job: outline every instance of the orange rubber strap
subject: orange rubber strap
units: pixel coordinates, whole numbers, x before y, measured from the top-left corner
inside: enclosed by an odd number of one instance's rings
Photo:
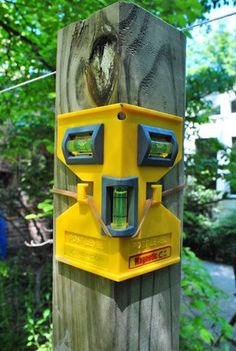
[[[132,235],[132,238],[136,237],[139,233],[144,222],[150,208],[152,204],[152,199],[146,199],[145,205],[143,209],[140,222],[136,231],[135,234]]]
[[[93,197],[89,195],[87,195],[87,202],[95,218],[99,223],[103,230],[106,235],[110,237],[113,237],[110,232],[106,225],[102,219],[94,201]],[[140,222],[136,231],[131,237],[133,238],[137,236],[138,236],[149,210],[152,205],[152,199],[150,198],[151,199],[146,199],[146,200],[142,213]],[[76,192],[61,189],[53,187],[52,191],[53,193],[61,195],[68,197],[70,197],[78,201],[77,194]],[[178,192],[185,188],[186,184],[182,184],[175,187],[171,188],[167,190],[162,193],[162,196],[167,196],[175,192]]]
[[[96,219],[100,224],[104,232],[107,236],[112,237],[112,236],[109,230],[104,222],[101,217],[94,201],[93,197],[88,195],[87,196],[87,200],[88,204],[90,207],[91,211]]]

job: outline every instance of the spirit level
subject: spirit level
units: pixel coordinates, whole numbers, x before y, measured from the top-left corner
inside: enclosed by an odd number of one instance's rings
[[[56,258],[60,261],[116,281],[120,281],[137,276],[178,262],[180,258],[180,220],[161,204],[162,187],[156,183],[182,159],[182,118],[164,113],[126,104],[115,104],[101,107],[58,115],[57,143],[57,156],[81,181],[77,187],[77,195],[78,201],[56,218]],[[151,206],[148,211],[144,211],[147,200]]]

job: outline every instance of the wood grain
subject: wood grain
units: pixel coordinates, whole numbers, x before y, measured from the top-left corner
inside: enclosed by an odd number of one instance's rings
[[[137,6],[121,2],[112,5],[96,13],[84,21],[72,24],[60,31],[58,37],[57,72],[57,96],[56,109],[57,113],[64,113],[117,102],[126,102],[182,116],[184,115],[185,46],[185,39],[182,33]],[[120,283],[116,283],[84,271],[54,261],[54,324],[54,351],[174,351],[179,349],[178,343],[180,280],[180,265],[176,265]],[[74,191],[78,179],[59,161],[55,158],[55,186]],[[183,182],[183,165],[179,164],[163,180],[164,187],[168,188]],[[182,218],[182,197],[179,192],[166,198],[165,205],[180,218]],[[55,196],[55,218],[72,203],[63,197]]]

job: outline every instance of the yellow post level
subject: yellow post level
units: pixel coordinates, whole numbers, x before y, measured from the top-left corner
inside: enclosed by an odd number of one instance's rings
[[[116,281],[121,281],[176,263],[180,260],[180,220],[161,204],[162,185],[155,185],[165,174],[182,159],[182,118],[175,116],[127,104],[115,104],[111,105],[59,115],[58,120],[57,157],[74,173],[83,181],[77,186],[78,201],[62,214],[57,217],[56,224],[56,256],[57,260]],[[148,198],[152,198],[152,204],[144,217],[145,203]],[[87,194],[93,199],[93,209],[87,200]]]

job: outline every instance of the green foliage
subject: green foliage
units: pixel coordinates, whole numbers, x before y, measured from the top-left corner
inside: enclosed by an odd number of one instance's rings
[[[191,183],[187,186],[185,194],[185,206],[186,210],[192,212],[197,213],[204,216],[207,216],[209,219],[212,218],[212,211],[214,208],[216,203],[221,200],[222,196],[219,194],[214,190],[210,189],[206,189],[204,185],[200,185],[197,180],[193,178],[191,181]],[[187,217],[185,223],[188,224]]]
[[[207,97],[213,93],[222,93],[233,89],[235,82],[234,74],[236,67],[236,59],[234,54],[236,46],[235,33],[228,32],[222,24],[218,30],[212,31],[201,33],[202,38],[198,42],[195,40],[189,42],[187,54],[187,71],[186,94],[187,101],[186,118],[186,137],[188,137],[194,133],[197,133],[198,124],[209,122],[209,116],[215,112],[211,102]]]
[[[210,87],[214,89],[213,91],[222,92],[222,87],[224,84],[221,77],[220,81],[216,80],[214,76],[214,72],[218,72],[220,67],[225,69],[222,73],[222,78],[226,73],[233,79],[236,67],[236,58],[234,54],[236,47],[235,37],[236,33],[231,31],[226,30],[225,22],[221,22],[216,30],[212,31],[208,30],[206,33],[206,28],[200,31],[200,36],[202,36],[197,43],[196,41],[189,42],[188,69],[188,74],[192,75],[201,71],[201,70],[205,70],[206,74],[210,68],[209,78],[213,74],[212,78],[213,82],[208,80],[206,85],[201,87],[203,92]]]
[[[28,248],[17,255],[4,262],[0,262],[0,337],[1,351],[10,351],[14,350],[21,351],[48,351],[52,350],[51,343],[52,325],[51,311],[52,285],[51,281],[52,269],[50,255],[46,254],[46,250],[40,255],[29,255]]]
[[[208,31],[207,35],[202,36],[198,44],[195,40],[189,46],[188,56],[187,83],[187,108],[186,131],[186,138],[190,138],[194,136],[196,139],[196,152],[185,156],[185,166],[188,183],[189,183],[185,195],[184,226],[186,237],[184,241],[184,245],[190,246],[193,251],[201,257],[211,259],[219,259],[229,263],[233,252],[233,237],[226,229],[223,222],[216,219],[217,214],[215,208],[222,197],[215,191],[217,179],[224,178],[230,182],[233,190],[236,171],[235,162],[235,155],[233,150],[230,157],[227,148],[216,139],[199,139],[198,132],[198,125],[209,121],[209,117],[214,111],[212,104],[208,97],[211,93],[221,93],[233,89],[234,81],[234,74],[236,67],[236,61],[234,53],[235,49],[235,33],[230,33],[225,30],[224,26],[220,26],[215,32]]]
[[[229,165],[228,159],[227,148],[215,138],[211,138],[207,139],[197,139],[195,143],[196,145],[196,152],[193,154],[186,155],[186,176],[190,176],[197,179],[197,183],[206,187],[214,189],[216,188],[216,182],[219,178],[224,176],[224,172],[221,171],[228,169]]]
[[[212,254],[213,259],[223,261],[229,264],[232,264],[232,258],[235,254],[236,250],[236,219],[235,212],[233,211],[224,216],[221,216],[217,219],[212,227],[212,234],[209,241],[213,255]]]
[[[219,307],[219,303],[220,299],[226,299],[225,294],[214,286],[208,273],[200,261],[189,248],[183,248],[183,277],[182,282],[183,298],[183,302],[181,306],[182,311],[181,316],[180,345],[180,349],[186,351],[192,351],[229,350],[229,344],[226,340],[232,337],[233,329],[222,316],[222,313]]]
[[[194,71],[194,73],[189,72],[187,77],[186,88],[187,105],[186,114],[186,120],[189,126],[189,122],[199,123],[199,124],[208,122],[208,117],[213,111],[212,104],[210,100],[204,99],[209,95],[217,92],[222,93],[228,91],[232,89],[234,84],[234,76],[232,76],[230,72],[227,71],[224,65],[219,62],[218,67],[211,66],[211,62],[208,60],[209,67],[199,65],[197,70]],[[217,57],[217,53],[215,52],[215,53]]]
[[[233,145],[233,146],[230,152],[228,168],[228,172],[225,176],[226,180],[230,183],[231,193],[236,194],[236,145]]]
[[[185,193],[184,206],[184,231],[186,235],[183,245],[190,246],[193,251],[198,255],[202,257],[206,257],[210,258],[214,254],[212,251],[210,240],[213,234],[213,226],[212,211],[215,205],[221,197],[217,195],[216,191],[210,189],[206,189],[205,186],[197,184],[196,180],[191,184],[189,184],[187,188]]]
[[[51,180],[53,176],[53,152],[54,146],[53,142],[54,128],[54,112],[53,110],[54,100],[46,90],[54,90],[53,82],[45,80],[34,85],[26,87],[20,93],[8,94],[1,96],[2,104],[0,108],[3,117],[7,115],[7,120],[3,121],[4,125],[4,133],[1,139],[0,147],[1,159],[4,158],[10,166],[10,173],[8,177],[0,179],[0,191],[1,207],[5,209],[5,213],[9,216],[16,215],[23,217],[30,214],[34,214],[38,212],[37,205],[50,197],[50,190],[52,186]],[[46,93],[43,100],[42,92]],[[40,94],[36,93],[38,88]],[[13,103],[10,106],[9,102]]]
[[[8,277],[9,273],[9,268],[7,264],[5,263],[7,262],[1,261],[0,262],[0,277],[4,277],[4,278]]]
[[[51,317],[52,311],[48,308],[44,308],[40,316],[35,320],[34,312],[31,306],[27,306],[27,316],[26,323],[24,328],[28,336],[27,338],[27,342],[26,346],[33,348],[38,351],[52,351],[52,324],[53,323],[49,324]],[[49,306],[50,304],[50,294],[46,294],[45,299]]]
[[[184,245],[189,246],[198,256],[203,258],[222,261],[231,264],[232,262],[232,256],[234,255],[236,248],[235,244],[236,232],[236,217],[233,212],[223,216],[219,216],[215,205],[223,198],[214,190],[208,189],[204,186],[199,184],[196,181],[191,184],[189,184],[186,190],[185,197],[184,224],[184,230],[185,234]]]
[[[48,217],[52,217],[53,213],[53,205],[51,197],[50,199],[46,199],[37,205],[37,208],[41,211],[36,214],[37,213],[32,213],[24,217],[28,220],[34,219],[38,219]]]

